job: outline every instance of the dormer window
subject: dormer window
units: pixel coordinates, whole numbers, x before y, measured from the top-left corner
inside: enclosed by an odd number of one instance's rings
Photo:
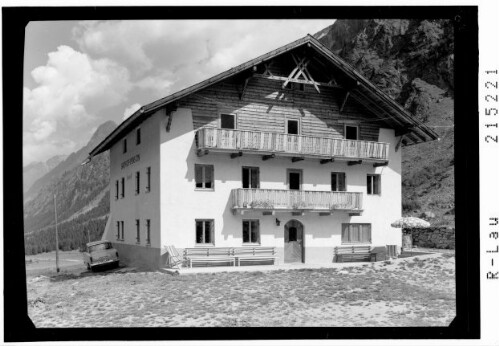
[[[354,140],[358,140],[359,138],[359,130],[358,126],[346,125],[345,126],[345,139]]]
[[[220,117],[220,128],[225,129],[235,129],[236,122],[235,115],[233,114],[221,114]]]

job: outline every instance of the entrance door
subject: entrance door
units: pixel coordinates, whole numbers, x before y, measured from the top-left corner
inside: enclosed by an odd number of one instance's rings
[[[284,263],[304,263],[303,228],[303,224],[296,220],[292,220],[285,224],[284,231],[284,238],[285,242],[284,247]]]

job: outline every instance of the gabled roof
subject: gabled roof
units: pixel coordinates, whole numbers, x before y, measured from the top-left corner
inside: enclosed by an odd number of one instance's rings
[[[348,77],[356,83],[356,87],[349,90],[353,98],[360,102],[367,102],[374,105],[397,123],[400,130],[410,136],[409,140],[415,143],[420,142],[410,138],[418,137],[421,141],[437,140],[439,135],[418,120],[412,117],[404,108],[364,77],[351,66],[337,56],[310,34],[297,40],[230,69],[203,81],[146,105],[141,108],[123,122],[89,153],[90,158],[107,150],[125,135],[157,110],[171,104],[180,99],[240,73],[298,47],[305,45],[314,49]]]

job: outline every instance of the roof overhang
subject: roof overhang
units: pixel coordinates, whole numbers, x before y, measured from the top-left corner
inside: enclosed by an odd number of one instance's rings
[[[349,91],[353,98],[358,102],[362,104],[368,103],[378,108],[378,112],[392,119],[397,132],[405,135],[407,139],[403,140],[403,144],[412,144],[439,139],[437,134],[421,122],[413,117],[399,104],[374,85],[347,63],[338,57],[310,34],[295,41],[221,73],[208,79],[163,98],[148,104],[142,107],[123,122],[88,154],[90,158],[109,149],[126,134],[161,108],[166,108],[166,114],[176,109],[176,101],[193,93],[213,85],[225,79],[229,78],[303,45],[312,48],[323,56],[348,77],[352,82],[353,87]]]

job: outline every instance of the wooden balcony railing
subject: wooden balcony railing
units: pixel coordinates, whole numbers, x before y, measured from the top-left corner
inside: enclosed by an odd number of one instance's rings
[[[385,143],[368,141],[337,139],[287,134],[282,133],[251,131],[222,129],[214,128],[203,128],[197,131],[197,148],[203,150],[212,150],[232,152],[254,152],[282,154],[301,156],[312,156],[320,158],[334,158],[363,159],[388,161],[389,144]]]
[[[342,192],[320,191],[287,190],[269,189],[232,189],[232,209],[280,210],[291,211],[296,210],[303,211],[307,210],[314,211],[332,211],[336,210],[355,211],[362,211],[362,193],[358,192]]]

